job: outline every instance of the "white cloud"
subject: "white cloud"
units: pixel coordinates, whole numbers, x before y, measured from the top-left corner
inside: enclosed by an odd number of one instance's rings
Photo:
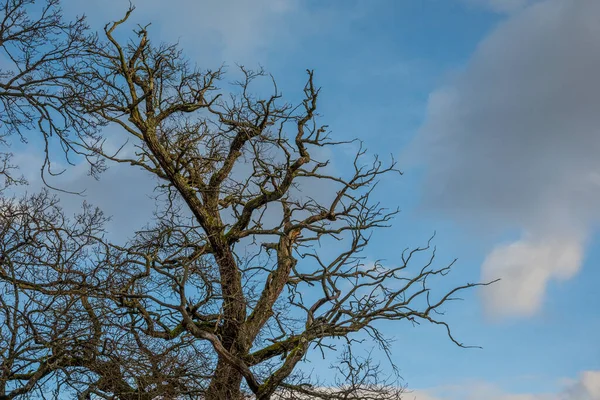
[[[595,0],[548,0],[534,4],[511,16],[481,42],[469,63],[448,85],[431,94],[428,109],[428,116],[416,142],[417,153],[425,158],[427,169],[423,193],[424,207],[429,211],[435,210],[481,232],[523,231],[523,239],[511,244],[499,246],[488,255],[482,270],[484,278],[503,277],[503,283],[487,288],[486,304],[490,313],[529,315],[540,308],[549,279],[565,279],[574,275],[580,268],[587,236],[600,216],[599,154],[600,150],[600,116],[597,106],[600,102],[600,80],[596,79],[600,66],[600,27],[596,18],[600,13],[600,2]]]
[[[581,374],[580,379],[572,384],[558,398],[557,400],[600,400],[600,371],[586,371]]]
[[[450,386],[417,391],[410,393],[406,396],[407,400],[600,400],[600,371],[583,371],[577,380],[570,380],[557,393],[509,393],[496,385],[486,382],[474,382]]]
[[[550,279],[568,279],[578,272],[583,258],[583,248],[582,241],[575,237],[562,237],[557,236],[546,238],[525,238],[510,244],[496,247],[486,258],[482,266],[482,281],[491,281],[501,276],[502,280],[482,292],[486,308],[494,315],[499,316],[508,315],[532,316],[543,304],[545,287]]]

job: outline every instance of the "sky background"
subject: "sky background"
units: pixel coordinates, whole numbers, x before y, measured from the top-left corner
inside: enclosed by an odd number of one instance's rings
[[[213,0],[139,0],[132,21],[142,24],[152,22],[150,33],[154,41],[179,42],[189,58],[203,68],[240,64],[251,67],[261,66],[274,75],[286,99],[299,99],[308,68],[315,70],[317,84],[323,88],[320,106],[321,119],[339,139],[361,138],[371,152],[396,157],[405,175],[384,180],[380,197],[388,206],[402,208],[392,228],[376,234],[366,257],[393,265],[402,248],[424,244],[435,230],[439,264],[458,259],[454,273],[439,283],[441,289],[466,282],[503,278],[500,284],[463,294],[464,301],[448,305],[446,318],[460,341],[483,349],[459,349],[437,327],[399,323],[380,326],[383,331],[394,338],[393,355],[410,390],[407,400],[600,400],[600,269],[600,238],[595,227],[600,215],[600,97],[600,0],[330,0]],[[123,237],[145,224],[154,207],[148,196],[154,183],[139,171],[114,165],[97,183],[85,175],[85,166],[78,166],[61,178],[73,190],[86,189],[87,198],[114,217],[108,229]],[[123,0],[87,1],[65,0],[62,5],[68,18],[85,13],[94,29],[120,17],[129,3]],[[15,161],[22,165],[38,166],[34,151],[17,152]],[[327,375],[327,365],[314,357],[305,367]],[[23,170],[33,185],[39,185],[38,167]],[[77,207],[82,199],[71,196],[64,199],[66,207]],[[344,166],[344,154],[335,154],[334,165]]]

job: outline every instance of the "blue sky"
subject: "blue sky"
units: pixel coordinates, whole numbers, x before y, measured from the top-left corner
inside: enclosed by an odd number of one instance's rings
[[[377,234],[366,257],[393,263],[402,248],[425,243],[434,230],[440,264],[458,258],[456,270],[441,286],[501,277],[504,281],[485,291],[466,293],[463,301],[448,306],[447,318],[459,340],[484,349],[457,349],[436,326],[384,325],[382,329],[397,339],[392,349],[403,377],[418,400],[545,400],[600,399],[600,298],[599,283],[600,238],[594,231],[600,212],[600,162],[595,157],[600,147],[599,123],[600,59],[597,22],[600,5],[596,0],[339,0],[335,1],[269,0],[245,1],[139,0],[133,19],[142,23],[152,22],[151,35],[165,41],[179,41],[188,56],[204,68],[240,63],[250,67],[261,65],[274,75],[285,96],[292,99],[300,95],[307,67],[315,70],[317,83],[324,88],[319,113],[337,138],[361,138],[372,152],[397,157],[405,176],[383,181],[382,202],[403,209],[391,229]],[[142,225],[153,208],[145,196],[153,184],[135,171],[114,167],[98,182],[91,182],[79,168],[69,172],[70,183],[88,188],[88,195],[118,221],[132,230]],[[64,0],[66,15],[87,14],[94,28],[121,16],[128,3],[123,0],[88,2]],[[134,212],[121,210],[122,203],[133,201],[142,205]],[[316,360],[309,367],[326,374],[325,364]],[[343,166],[344,154],[335,154],[334,163]],[[31,154],[16,154],[17,161],[30,160]],[[29,180],[36,180],[34,168]]]

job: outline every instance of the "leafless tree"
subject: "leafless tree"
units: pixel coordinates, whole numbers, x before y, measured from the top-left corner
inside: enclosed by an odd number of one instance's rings
[[[143,169],[158,181],[157,211],[153,222],[125,243],[109,243],[102,234],[103,214],[89,206],[71,224],[48,195],[24,200],[25,218],[6,212],[0,276],[6,295],[2,305],[6,325],[2,347],[4,397],[41,389],[47,376],[55,379],[55,387],[73,390],[80,398],[157,399],[194,398],[213,399],[400,399],[403,389],[393,377],[384,377],[377,361],[355,355],[361,335],[368,335],[386,354],[394,372],[389,340],[379,329],[381,322],[428,322],[442,326],[451,340],[460,345],[438,312],[457,292],[479,285],[469,283],[435,295],[429,281],[450,272],[453,263],[436,266],[434,249],[429,245],[400,252],[390,265],[366,262],[364,255],[373,231],[387,227],[397,211],[384,208],[376,199],[375,187],[381,177],[398,172],[393,158],[388,164],[369,155],[360,143],[336,141],[318,121],[317,106],[320,93],[311,70],[298,105],[284,102],[274,80],[264,72],[239,67],[241,79],[231,85],[224,81],[224,68],[203,71],[191,65],[175,45],[151,43],[147,27],[139,27],[133,40],[121,41],[115,33],[131,15],[131,8],[122,20],[106,25],[103,40],[90,40],[68,79],[60,84],[60,102],[87,121],[120,127],[123,146],[114,151],[96,136],[84,134],[66,142],[68,147],[105,161]],[[337,382],[316,381],[299,366],[311,352],[316,356],[338,352]],[[343,145],[357,150],[349,165],[332,168],[326,154]],[[263,97],[253,94],[264,81],[272,85],[272,94]],[[36,203],[46,204],[40,212],[30,212]]]
[[[122,306],[139,315],[139,329],[149,336],[169,341],[186,334],[211,345],[214,365],[204,398],[209,399],[239,399],[245,389],[257,399],[268,399],[282,390],[317,395],[318,389],[310,390],[292,374],[311,348],[324,352],[334,349],[337,338],[352,346],[353,334],[367,332],[386,352],[389,344],[377,328],[379,321],[423,320],[442,325],[455,343],[446,323],[437,319],[435,312],[458,291],[476,285],[466,284],[434,298],[427,284],[430,278],[448,273],[452,265],[435,268],[433,255],[414,271],[410,267],[415,256],[430,249],[429,245],[399,254],[393,267],[366,266],[360,252],[368,245],[372,230],[385,227],[397,211],[385,209],[373,200],[375,184],[382,175],[397,172],[393,161],[387,165],[375,157],[369,161],[361,145],[347,174],[332,174],[328,161],[318,159],[324,148],[343,144],[330,138],[326,127],[317,124],[318,91],[311,70],[299,106],[283,103],[274,81],[272,95],[263,98],[253,95],[252,84],[268,75],[241,67],[242,79],[234,84],[238,87],[227,96],[217,86],[222,83],[223,70],[201,71],[190,65],[175,45],[152,45],[145,26],[136,30],[137,39],[122,44],[113,33],[128,19],[131,9],[123,20],[105,26],[106,43],[96,48],[72,93],[84,112],[121,127],[133,147],[112,154],[93,144],[86,148],[111,161],[138,166],[157,178],[165,196],[163,212],[157,215],[157,223],[138,235],[130,247],[119,248],[124,283],[112,285],[110,297],[122,300]],[[348,358],[347,396],[380,386],[370,368],[355,368],[356,358]],[[329,193],[317,200],[301,190],[322,182]]]
[[[100,296],[97,292],[107,292],[106,286],[113,283],[110,269],[106,262],[106,246],[101,236],[104,217],[98,209],[85,205],[82,212],[71,221],[65,217],[55,198],[45,191],[37,195],[3,201],[0,207],[0,329],[0,399],[10,399],[35,393],[44,395],[74,393],[85,399],[92,394],[99,398],[111,398],[116,393],[120,399],[155,399],[197,394],[201,389],[194,380],[204,379],[207,368],[201,356],[203,349],[183,336],[168,342],[156,340],[135,329],[131,315],[123,312],[109,300]]]
[[[94,40],[94,36],[88,33],[88,28],[83,17],[71,22],[64,22],[58,0],[3,0],[0,4],[0,173],[5,179],[5,184],[22,182],[22,178],[11,171],[15,166],[10,162],[11,154],[8,150],[11,136],[17,135],[20,140],[26,142],[30,140],[29,134],[34,131],[36,140],[43,140],[45,149],[42,170],[52,174],[61,172],[52,169],[50,155],[55,147],[60,147],[67,156],[76,154],[87,156],[76,144],[84,136],[88,141],[100,139],[96,134],[96,122],[75,111],[63,93],[64,88],[78,69],[78,63]],[[95,174],[101,171],[103,166],[95,160],[90,159],[91,172]]]
[[[83,344],[90,339],[86,325],[74,321],[73,316],[86,310],[81,305],[90,306],[88,299],[64,289],[71,276],[66,276],[62,271],[68,271],[74,263],[78,263],[88,256],[87,249],[91,235],[97,228],[101,216],[96,211],[76,225],[70,225],[64,219],[53,198],[45,192],[39,195],[20,199],[3,199],[0,211],[0,241],[1,245],[0,272],[2,295],[0,303],[0,329],[2,334],[0,338],[0,358],[2,365],[0,376],[0,398],[13,398],[43,386],[45,380],[62,365],[72,363],[79,351],[83,351]]]
[[[106,263],[102,263],[102,226],[104,219],[98,210],[86,205],[74,221],[70,221],[58,205],[58,200],[46,191],[37,195],[19,198],[11,197],[8,186],[24,183],[11,160],[10,146],[15,137],[23,142],[40,141],[44,144],[42,172],[61,173],[51,168],[52,155],[59,149],[71,161],[73,155],[86,157],[93,175],[103,171],[103,163],[79,145],[84,138],[87,145],[100,140],[97,121],[74,108],[73,99],[65,95],[95,39],[89,32],[83,17],[71,22],[64,21],[58,0],[5,0],[0,5],[0,174],[4,179],[0,189],[0,399],[31,396],[35,392],[44,399],[70,390],[85,398],[93,395],[107,398],[106,393],[118,393],[121,398],[150,399],[158,396],[195,395],[198,386],[189,382],[197,378],[202,357],[198,357],[199,347],[183,338],[167,343],[159,343],[130,328],[131,316],[116,313],[106,299],[90,296],[90,290],[100,289]]]

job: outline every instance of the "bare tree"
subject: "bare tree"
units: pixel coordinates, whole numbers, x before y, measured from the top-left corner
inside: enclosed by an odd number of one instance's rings
[[[157,214],[157,223],[139,234],[131,246],[120,248],[123,283],[114,285],[108,297],[120,299],[122,306],[139,315],[139,329],[149,336],[169,341],[186,334],[211,345],[214,364],[205,395],[206,399],[240,399],[245,389],[257,399],[268,399],[281,390],[317,395],[318,389],[309,389],[293,373],[312,347],[325,352],[335,348],[332,340],[342,339],[352,348],[353,334],[366,331],[386,352],[389,344],[377,328],[378,321],[423,320],[442,325],[455,343],[446,323],[435,318],[435,312],[458,291],[474,286],[469,283],[434,298],[427,284],[429,278],[449,272],[451,265],[434,268],[432,254],[428,261],[409,274],[413,257],[430,249],[430,245],[402,253],[394,267],[366,266],[360,252],[368,245],[372,230],[385,227],[397,211],[385,209],[372,199],[376,182],[382,175],[396,172],[395,163],[385,164],[376,157],[369,161],[361,145],[347,175],[331,174],[328,162],[317,158],[323,148],[339,145],[317,121],[317,101],[320,93],[309,70],[303,99],[297,107],[281,102],[281,95],[273,81],[273,94],[264,98],[252,95],[252,83],[268,75],[241,67],[242,78],[227,98],[217,86],[222,80],[223,70],[201,71],[190,65],[175,45],[152,45],[145,26],[136,31],[137,39],[123,44],[113,34],[127,19],[132,10],[123,19],[105,27],[107,42],[95,49],[71,94],[78,99],[82,111],[121,127],[135,148],[111,154],[92,144],[86,149],[112,161],[140,167],[159,179],[164,196],[164,212]],[[349,367],[346,382],[356,382],[345,396],[381,385],[362,361],[363,368]],[[330,192],[326,200],[316,200],[300,189],[323,182]],[[353,366],[356,358],[345,360]]]
[[[63,19],[58,0],[5,0],[0,5],[0,174],[4,179],[0,191],[0,399],[29,396],[35,393],[45,398],[70,390],[85,398],[93,395],[106,397],[105,393],[117,393],[122,398],[144,399],[197,393],[196,385],[188,383],[197,377],[201,359],[198,346],[182,338],[162,344],[129,328],[131,317],[118,314],[105,299],[90,296],[90,290],[101,289],[100,280],[106,277],[102,256],[102,226],[104,219],[98,210],[86,205],[74,221],[70,221],[58,205],[58,200],[46,191],[37,195],[15,198],[9,195],[9,185],[26,183],[11,160],[10,146],[14,137],[23,142],[40,141],[44,144],[42,172],[61,173],[51,168],[51,161],[59,149],[70,163],[73,156],[86,158],[94,176],[105,167],[79,144],[84,140],[87,145],[99,141],[97,120],[79,112],[66,93],[95,40],[89,33],[83,17],[68,22]]]
[[[45,145],[45,157],[41,172],[60,173],[51,168],[51,154],[54,147],[60,147],[70,161],[69,155],[78,154],[86,156],[76,144],[83,136],[87,141],[100,139],[96,134],[96,122],[75,111],[62,92],[78,69],[78,62],[85,56],[87,48],[93,44],[94,36],[88,34],[88,28],[83,17],[69,23],[63,20],[58,0],[3,0],[0,4],[0,147],[0,173],[5,179],[5,184],[19,183],[23,180],[11,170],[16,166],[10,163],[11,154],[7,149],[10,145],[10,137],[16,134],[22,142],[31,140],[30,133],[40,133]],[[89,158],[92,173],[96,174],[104,168],[101,164]]]
[[[397,211],[384,208],[376,199],[375,189],[380,177],[398,172],[393,158],[388,164],[368,154],[361,144],[354,142],[357,154],[347,167],[334,169],[323,154],[348,142],[336,141],[318,121],[317,104],[320,93],[311,70],[298,105],[284,102],[274,80],[263,72],[239,67],[241,79],[227,86],[222,69],[203,71],[191,65],[175,45],[151,43],[146,26],[138,28],[133,40],[120,41],[114,32],[127,22],[131,8],[123,19],[105,26],[105,40],[89,40],[83,54],[75,60],[67,80],[60,82],[59,104],[66,104],[75,117],[120,127],[124,146],[112,153],[97,136],[84,134],[65,141],[67,147],[102,160],[143,169],[158,182],[157,212],[153,222],[124,244],[109,243],[102,235],[102,214],[88,206],[71,226],[46,195],[42,200],[28,199],[25,204],[50,203],[49,208],[25,225],[22,218],[5,217],[7,226],[4,243],[16,243],[2,250],[0,278],[8,300],[2,303],[8,338],[2,346],[4,396],[12,397],[44,386],[43,379],[49,376],[82,398],[157,399],[191,398],[216,399],[400,399],[403,389],[393,375],[385,377],[374,359],[355,355],[360,335],[368,335],[385,353],[394,373],[389,341],[379,330],[381,321],[441,324],[452,341],[461,346],[439,315],[439,309],[459,291],[479,285],[466,284],[435,295],[429,281],[450,272],[453,263],[437,267],[431,245],[400,252],[391,266],[366,262],[363,254],[374,230],[387,227]],[[316,381],[299,366],[311,352],[322,356],[337,351],[340,357],[336,383]],[[253,95],[255,84],[272,83],[272,94],[265,97]],[[14,351],[12,341],[29,351]]]
[[[136,329],[130,314],[124,313],[109,300],[99,295],[113,282],[101,233],[105,218],[99,210],[86,205],[73,221],[66,218],[55,197],[44,191],[37,195],[3,201],[0,205],[0,346],[0,399],[10,399],[35,393],[44,395],[73,393],[84,399],[92,395],[101,398],[142,399],[171,398],[196,395],[203,390],[195,381],[205,379],[206,366],[200,345],[193,343],[184,335],[168,342],[148,337]]]
[[[75,321],[73,317],[86,310],[81,305],[90,305],[85,296],[79,296],[64,289],[72,277],[62,273],[88,256],[87,251],[91,236],[98,227],[101,216],[98,212],[90,213],[77,224],[73,225],[66,222],[54,199],[45,193],[18,200],[3,200],[0,210],[0,274],[2,294],[0,304],[0,359],[2,363],[0,374],[0,398],[11,398],[28,393],[44,385],[46,379],[61,367],[74,362],[77,353],[83,350],[82,344],[90,339],[86,325]]]

